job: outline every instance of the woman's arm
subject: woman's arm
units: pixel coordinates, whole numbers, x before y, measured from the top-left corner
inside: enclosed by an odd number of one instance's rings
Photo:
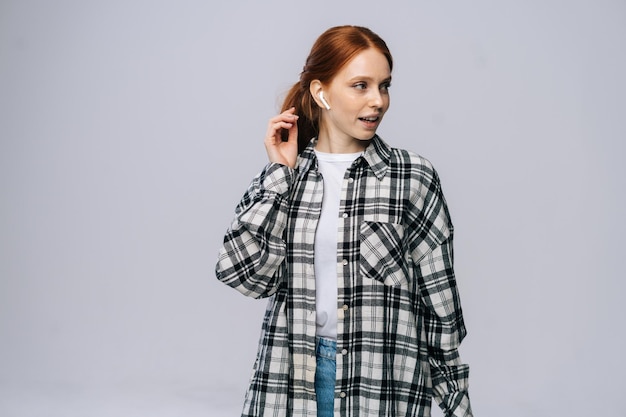
[[[283,236],[288,214],[288,193],[295,173],[291,168],[275,163],[269,163],[260,174],[255,177],[236,209],[235,218],[227,231],[220,249],[216,269],[217,278],[247,296],[258,298],[270,296],[277,290],[280,276],[279,268],[284,259],[286,250]]]
[[[223,244],[219,251],[216,273],[218,279],[248,296],[259,298],[272,295],[278,288],[280,276],[280,266],[284,260],[286,249],[283,234],[287,222],[289,190],[294,178],[294,169],[297,159],[297,122],[298,116],[294,114],[295,109],[291,108],[274,117],[269,120],[264,142],[270,163],[255,177],[235,211],[235,218],[225,235]],[[287,129],[289,139],[283,142],[281,132]]]
[[[468,393],[469,366],[461,362],[458,351],[459,346],[466,334],[453,264],[453,227],[442,191],[438,175],[432,166],[427,165],[420,189],[415,203],[416,215],[410,229],[412,233],[409,241],[412,257],[415,263],[414,269],[418,285],[419,294],[416,301],[425,324],[434,397],[446,416],[471,417],[472,413]]]

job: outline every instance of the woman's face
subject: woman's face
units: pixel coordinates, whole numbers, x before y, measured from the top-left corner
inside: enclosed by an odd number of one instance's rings
[[[391,74],[388,62],[384,55],[375,49],[371,48],[359,53],[340,70],[328,85],[323,86],[324,96],[331,108],[330,110],[322,109],[320,129],[320,140],[328,140],[335,143],[364,148],[367,144],[362,142],[372,138],[390,104],[389,89],[391,81]]]

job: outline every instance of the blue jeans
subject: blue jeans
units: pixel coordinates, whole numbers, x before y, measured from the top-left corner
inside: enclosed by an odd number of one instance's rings
[[[317,417],[333,417],[334,413],[334,393],[336,377],[336,341],[318,337],[316,349],[316,363],[317,365],[315,379],[315,386],[317,401]]]

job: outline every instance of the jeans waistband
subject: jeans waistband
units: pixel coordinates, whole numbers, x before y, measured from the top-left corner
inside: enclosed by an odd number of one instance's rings
[[[317,337],[316,340],[316,353],[318,357],[322,357],[328,359],[336,360],[337,342],[334,340],[325,338]]]

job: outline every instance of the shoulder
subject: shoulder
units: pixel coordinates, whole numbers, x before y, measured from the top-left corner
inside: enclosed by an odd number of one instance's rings
[[[395,173],[397,175],[402,172],[411,179],[425,184],[438,183],[439,179],[436,169],[429,159],[418,153],[410,150],[391,147],[390,150],[390,155],[389,164],[392,175]]]
[[[410,213],[428,219],[427,223],[431,228],[431,233],[440,244],[453,232],[453,227],[448,210],[439,175],[430,160],[419,154],[409,150],[397,148],[390,148],[390,175],[403,178],[403,184],[408,193],[406,195],[412,209]]]
[[[388,156],[388,167],[387,174],[390,180],[400,187],[405,189],[408,193],[406,195],[412,206],[418,209],[418,211],[426,210],[428,211],[433,210],[438,211],[442,209],[445,211],[445,200],[439,175],[436,169],[429,159],[414,151],[400,148],[392,147],[387,145]]]

